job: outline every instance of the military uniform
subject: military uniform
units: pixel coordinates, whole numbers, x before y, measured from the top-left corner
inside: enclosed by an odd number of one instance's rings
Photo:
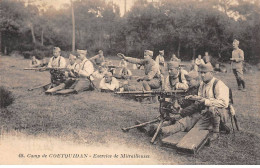
[[[66,80],[64,72],[61,72],[63,71],[53,69],[53,70],[50,71],[51,77],[51,83],[56,85],[60,85],[59,84],[64,82]],[[47,67],[52,68],[65,68],[66,66],[66,60],[63,58],[65,57],[59,56],[56,58],[53,56],[50,60]]]
[[[114,90],[119,89],[119,81],[115,78],[113,76],[111,82],[107,83],[105,80],[105,78],[103,78],[100,82],[99,89],[100,87],[101,91],[116,91]]]
[[[41,61],[37,59],[33,60],[31,60],[30,63],[29,67],[37,67],[41,66]]]
[[[146,88],[156,89],[160,88],[161,84],[161,75],[159,65],[153,60],[145,61],[144,59],[140,59],[128,57],[125,57],[125,59],[129,62],[136,64],[142,65],[144,66],[145,76],[148,79],[143,81],[143,86],[145,90],[149,90]]]
[[[90,80],[94,80],[95,79],[91,76],[94,71],[94,68],[92,63],[86,58],[79,64],[79,71],[78,69],[79,79],[73,84],[72,88],[77,92],[88,90],[92,90],[94,86]]]
[[[243,68],[244,54],[243,50],[242,50],[238,48],[238,49],[233,50],[232,53],[232,59],[231,66],[233,70],[233,72],[236,78],[239,89],[241,85],[241,83],[244,88],[245,88],[245,84],[243,74]]]
[[[79,68],[79,64],[77,64],[76,61],[73,65],[69,64],[67,67],[70,71],[69,73],[68,71],[68,76],[65,82],[65,87],[66,89],[71,87],[76,81],[77,80],[76,77],[77,77],[75,72],[78,72]]]

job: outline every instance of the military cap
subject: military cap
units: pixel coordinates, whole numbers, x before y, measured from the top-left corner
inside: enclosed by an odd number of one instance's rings
[[[58,47],[54,47],[53,50],[54,51],[60,51],[62,50]]]
[[[77,53],[86,55],[87,54],[87,50],[81,50],[77,49]]]
[[[184,75],[187,81],[188,80],[197,79],[199,75],[198,72],[194,71],[190,71],[189,73]]]
[[[211,64],[202,64],[201,66],[200,64],[200,68],[199,71],[202,72],[213,72],[214,69],[213,68]]]
[[[160,53],[164,54],[164,50],[159,50],[159,54]]]
[[[69,58],[76,59],[77,57],[77,56],[70,53]]]
[[[179,66],[179,62],[174,61],[170,61],[168,64],[168,69],[173,68],[178,68]]]
[[[153,51],[149,50],[145,50],[144,53],[152,57],[153,55]]]
[[[235,43],[239,44],[239,41],[236,39],[234,39],[233,43]]]
[[[105,75],[106,76],[112,77],[113,76],[111,72],[106,72]]]

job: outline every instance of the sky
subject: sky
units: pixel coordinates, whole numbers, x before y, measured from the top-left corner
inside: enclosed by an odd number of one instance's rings
[[[27,0],[27,2],[35,3],[39,3],[43,2],[47,3],[48,6],[51,5],[55,7],[56,9],[60,9],[65,4],[70,4],[70,0]],[[120,7],[120,11],[121,15],[124,15],[125,5],[125,0],[105,0],[108,4],[108,2],[112,2],[116,4]],[[126,0],[126,8],[127,6],[126,10],[129,11],[133,5],[136,0]]]

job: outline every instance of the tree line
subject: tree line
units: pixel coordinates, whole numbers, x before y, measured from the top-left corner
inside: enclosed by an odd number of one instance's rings
[[[100,48],[107,55],[113,56],[120,52],[130,56],[141,58],[145,49],[149,49],[154,51],[154,57],[158,54],[159,50],[165,50],[166,60],[173,54],[183,60],[190,60],[195,58],[199,54],[203,55],[207,51],[215,58],[221,61],[228,60],[231,55],[233,38],[240,40],[240,47],[245,51],[245,59],[249,62],[256,63],[259,61],[260,53],[259,36],[260,38],[260,8],[259,1],[255,0],[175,0],[159,0],[155,2],[144,0],[139,0],[135,2],[130,11],[121,16],[120,11],[118,6],[112,2],[107,3],[105,0],[72,0],[73,5],[75,22],[75,44],[77,49],[88,49],[90,55],[95,55]],[[1,52],[9,54],[15,51],[20,53],[27,57],[34,55],[38,57],[51,56],[51,47],[58,46],[65,51],[72,51],[72,14],[71,10],[72,4],[65,5],[58,10],[51,6],[44,6],[44,4],[39,4],[29,3],[27,6],[24,0],[1,0],[1,10],[0,8]]]

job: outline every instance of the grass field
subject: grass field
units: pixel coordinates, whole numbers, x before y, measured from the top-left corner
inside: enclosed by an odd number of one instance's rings
[[[237,90],[234,76],[229,72],[225,74],[215,74],[218,78],[223,80],[227,85],[233,89],[234,101],[240,127],[242,131],[227,135],[221,135],[220,139],[209,147],[205,147],[195,156],[183,155],[179,154],[173,149],[168,149],[160,146],[160,142],[155,145],[149,144],[151,138],[135,129],[125,133],[121,132],[121,127],[133,125],[137,119],[144,121],[149,120],[158,115],[158,104],[139,103],[133,100],[127,99],[117,96],[112,93],[102,93],[95,91],[66,96],[55,96],[45,95],[42,89],[31,91],[27,91],[28,88],[49,82],[49,72],[24,71],[23,68],[28,67],[28,61],[20,57],[14,57],[0,56],[0,75],[1,85],[6,87],[11,91],[15,97],[15,102],[8,107],[8,113],[1,111],[0,116],[0,121],[2,145],[0,145],[0,149],[4,147],[3,144],[14,146],[19,142],[20,146],[7,156],[16,157],[20,150],[24,151],[23,144],[27,145],[30,140],[35,138],[44,139],[51,139],[52,144],[46,142],[42,143],[48,146],[55,146],[46,152],[60,151],[57,146],[63,146],[63,152],[75,149],[84,150],[93,153],[103,154],[110,153],[147,154],[151,155],[149,159],[137,159],[134,161],[130,159],[109,160],[82,160],[70,162],[59,160],[50,160],[49,163],[57,164],[61,162],[64,164],[74,163],[75,164],[259,164],[260,150],[259,141],[260,143],[260,102],[259,71],[255,71],[249,74],[245,74],[247,92],[242,92]],[[18,163],[42,163],[41,161],[31,160],[20,160],[16,158]],[[136,70],[133,75],[141,75],[140,70]],[[6,160],[0,160],[0,163],[10,163]],[[8,138],[14,141],[12,143],[7,143]],[[65,142],[72,143],[66,146]],[[118,60],[113,60],[117,64]],[[20,140],[16,139],[20,136]]]

